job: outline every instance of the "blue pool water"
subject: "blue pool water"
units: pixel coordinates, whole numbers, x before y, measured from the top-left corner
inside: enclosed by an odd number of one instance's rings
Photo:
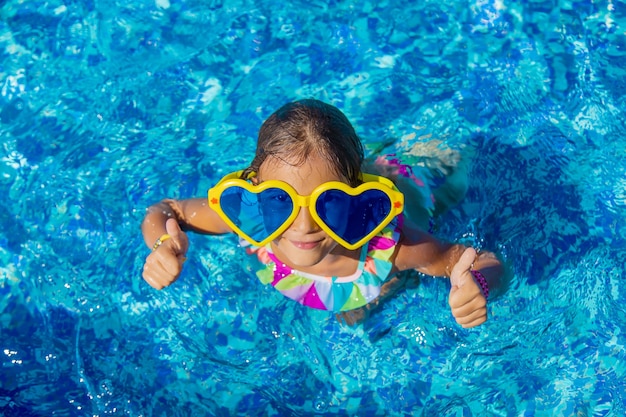
[[[414,416],[623,416],[626,411],[626,271],[626,4],[618,1],[412,1],[354,2],[186,1],[8,0],[0,5],[0,402],[1,416],[302,416],[307,415]],[[460,152],[469,164],[470,189],[461,205],[435,222],[436,235],[500,252],[513,273],[507,292],[490,304],[490,320],[478,329],[464,330],[455,324],[447,307],[448,281],[430,277],[400,293],[363,324],[352,328],[338,323],[332,315],[302,307],[259,283],[234,238],[193,236],[184,274],[174,286],[157,293],[139,277],[147,250],[138,229],[146,207],[164,197],[201,196],[223,174],[246,165],[253,153],[256,133],[263,119],[286,101],[313,96],[336,105],[351,119],[370,152],[381,147],[406,155],[431,139]],[[415,163],[430,163],[423,155]]]

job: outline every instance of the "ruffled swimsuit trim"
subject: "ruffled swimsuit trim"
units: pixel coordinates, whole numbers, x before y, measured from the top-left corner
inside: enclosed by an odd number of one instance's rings
[[[362,307],[376,298],[380,293],[382,284],[388,279],[392,268],[391,258],[398,242],[403,221],[401,214],[364,246],[361,251],[358,267],[355,273],[344,277],[330,277],[317,275],[294,270],[279,261],[271,251],[270,245],[258,249],[257,254],[259,258],[266,266],[256,273],[263,284],[270,284],[285,296],[311,308],[333,311],[346,311]]]

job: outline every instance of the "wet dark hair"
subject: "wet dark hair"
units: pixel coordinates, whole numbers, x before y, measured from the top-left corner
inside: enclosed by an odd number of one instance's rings
[[[335,174],[346,178],[349,184],[354,187],[360,183],[359,175],[364,156],[363,146],[353,127],[347,118],[338,108],[318,100],[306,99],[288,103],[280,108],[267,118],[261,127],[258,136],[256,154],[249,168],[244,171],[242,177],[246,178],[251,172],[258,172],[261,165],[269,156],[275,157],[294,165],[302,165],[310,155],[317,153],[328,162]]]

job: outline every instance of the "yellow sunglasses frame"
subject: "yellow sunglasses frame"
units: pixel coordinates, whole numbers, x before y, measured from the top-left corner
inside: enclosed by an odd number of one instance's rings
[[[241,178],[243,171],[237,171],[225,176],[213,187],[208,190],[208,199],[209,207],[214,210],[227,225],[241,237],[253,245],[258,246],[263,246],[275,239],[288,229],[298,215],[301,207],[308,207],[310,215],[323,231],[344,247],[351,250],[362,246],[392,221],[395,216],[403,212],[404,204],[404,196],[397,188],[392,181],[387,178],[371,174],[361,173],[360,177],[363,183],[354,188],[344,183],[337,181],[332,181],[324,183],[315,188],[309,196],[303,196],[298,194],[293,187],[283,181],[275,180],[269,180],[256,185],[252,184],[248,180],[257,174],[253,173],[245,180]],[[322,193],[329,190],[339,190],[351,196],[356,196],[368,190],[378,190],[383,192],[389,197],[391,204],[390,213],[382,220],[380,224],[364,237],[354,244],[348,242],[339,236],[325,224],[318,214],[313,203]],[[254,240],[233,223],[223,211],[219,203],[221,195],[224,191],[234,185],[257,195],[267,189],[276,188],[283,190],[290,196],[294,204],[292,212],[278,229],[261,241]]]

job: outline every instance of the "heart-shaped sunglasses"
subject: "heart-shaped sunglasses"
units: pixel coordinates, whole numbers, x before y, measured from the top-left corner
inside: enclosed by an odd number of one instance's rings
[[[254,173],[244,180],[241,176],[243,171],[237,171],[222,178],[219,183],[208,191],[209,206],[241,237],[256,246],[263,246],[283,233],[296,218],[301,207],[308,207],[312,217],[322,230],[347,249],[354,249],[363,245],[384,228],[396,216],[402,212],[404,203],[404,196],[389,179],[365,173],[360,174],[363,183],[355,188],[338,181],[327,182],[317,186],[309,196],[301,196],[287,183],[276,180],[265,181],[256,185],[251,183]]]

